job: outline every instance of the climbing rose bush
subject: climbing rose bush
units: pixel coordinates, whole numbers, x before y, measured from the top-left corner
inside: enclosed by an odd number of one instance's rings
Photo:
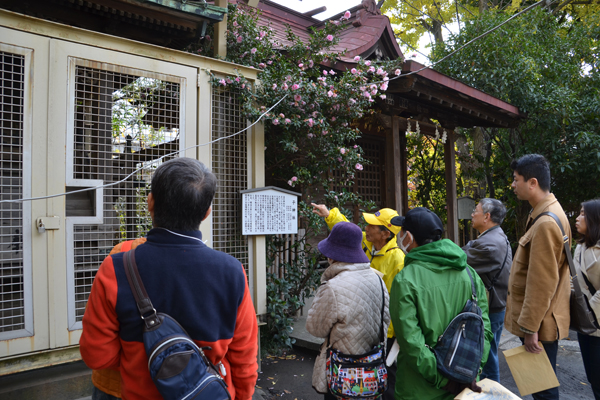
[[[367,162],[362,158],[362,150],[355,142],[360,136],[357,120],[373,112],[374,102],[384,100],[389,79],[399,74],[402,59],[377,62],[355,57],[356,67],[339,73],[334,67],[343,53],[338,50],[340,33],[345,29],[350,13],[346,12],[340,19],[325,22],[319,28],[311,31],[308,39],[300,39],[288,28],[284,35],[277,36],[271,26],[259,24],[257,9],[229,4],[227,39],[227,60],[259,69],[259,82],[256,87],[242,75],[227,76],[211,75],[211,81],[215,88],[230,88],[241,97],[244,112],[249,120],[254,121],[262,116],[265,124],[265,155],[267,183],[302,192],[299,208],[302,226],[306,229],[306,236],[295,245],[303,249],[294,261],[280,265],[286,272],[285,278],[267,274],[267,328],[262,330],[266,348],[288,347],[294,342],[290,337],[293,314],[304,305],[304,300],[319,284],[320,274],[317,270],[318,250],[311,248],[309,239],[322,231],[323,220],[311,212],[310,201],[325,202],[330,207],[337,206],[350,217],[350,212],[343,207],[347,204],[357,205],[365,210],[371,210],[375,204],[363,200],[351,190],[357,172],[362,171]],[[268,239],[267,254],[269,264],[273,261],[281,245],[274,236]],[[211,50],[210,41],[203,40],[198,47],[189,50],[206,56]]]

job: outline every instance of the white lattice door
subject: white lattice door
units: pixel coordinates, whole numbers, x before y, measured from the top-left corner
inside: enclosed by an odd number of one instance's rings
[[[100,264],[112,247],[121,241],[143,236],[152,225],[146,211],[146,198],[153,170],[163,161],[182,155],[196,158],[198,89],[198,68],[7,29],[0,27],[0,359],[78,345],[81,329],[81,321],[94,276]],[[38,230],[38,220],[46,225]],[[102,189],[81,191],[98,186]]]
[[[78,343],[82,318],[95,274],[102,261],[114,246],[120,242],[144,236],[151,227],[151,221],[147,213],[146,200],[153,171],[161,163],[178,155],[196,156],[195,149],[179,152],[196,144],[196,123],[197,69],[116,52],[54,40],[51,44],[51,52],[54,60],[49,74],[58,78],[51,83],[50,92],[57,92],[56,111],[49,114],[63,117],[51,123],[50,137],[56,138],[49,151],[61,159],[63,167],[48,178],[51,187],[71,193],[52,202],[50,209],[55,213],[63,213],[66,222],[63,234],[54,238],[53,248],[64,250],[64,274],[54,275],[55,295],[60,298],[54,311],[56,315],[56,346],[65,346]],[[80,190],[104,185],[101,189],[86,191]]]

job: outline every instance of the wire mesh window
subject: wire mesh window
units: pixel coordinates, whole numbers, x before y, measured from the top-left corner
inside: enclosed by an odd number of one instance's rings
[[[378,208],[384,207],[384,200],[383,196],[384,190],[383,162],[385,158],[385,147],[383,141],[371,140],[361,140],[357,141],[363,150],[363,159],[370,161],[363,164],[363,170],[355,170],[354,186],[345,189],[361,196],[365,200],[369,200],[374,202]],[[333,191],[341,192],[345,187],[339,184],[335,184],[335,182],[342,182],[346,177],[346,171],[340,170],[332,170],[331,175],[334,180]]]
[[[363,171],[356,171],[356,178],[355,182],[356,192],[363,197],[364,200],[370,200],[376,203],[379,208],[383,207],[383,179],[382,162],[385,156],[384,147],[384,142],[378,141],[359,141],[359,144],[363,150],[363,158],[371,162],[363,166]]]
[[[96,205],[94,190],[67,195],[66,215],[73,218],[73,272],[75,321],[81,321],[94,277],[101,263],[115,245],[122,241],[143,237],[151,227],[151,220],[147,210],[146,200],[153,171],[171,156],[158,160],[162,156],[179,150],[180,104],[180,82],[171,82],[147,76],[141,76],[139,72],[113,66],[108,70],[94,68],[83,61],[75,69],[74,121],[72,167],[74,183],[66,191],[79,190],[85,181],[100,181],[105,184],[126,180],[113,186],[104,188],[102,202]],[[98,214],[102,215],[102,223],[78,223],[78,218],[92,217]]]
[[[248,271],[248,242],[247,237],[241,235],[241,196],[240,191],[248,188],[248,163],[247,134],[245,133],[226,139],[217,142],[212,145],[212,169],[218,179],[217,191],[213,203],[213,248],[227,253],[237,258]],[[212,140],[233,134],[246,127],[246,120],[243,116],[241,102],[236,93],[228,88],[213,88],[212,101]]]
[[[25,56],[0,51],[0,192],[0,200],[15,200],[23,197],[23,175],[24,171],[23,158],[25,75]],[[19,202],[13,203],[0,203],[0,333],[25,329],[25,307],[23,237],[23,203]]]

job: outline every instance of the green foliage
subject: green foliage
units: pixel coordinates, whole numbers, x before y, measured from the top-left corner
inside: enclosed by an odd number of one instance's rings
[[[297,252],[296,258],[281,265],[284,274],[267,274],[267,326],[262,330],[264,346],[271,350],[291,346],[293,340],[289,336],[294,315],[304,304],[304,300],[319,284],[318,259],[321,255],[309,245],[324,228],[324,221],[313,213],[309,202],[325,203],[330,207],[337,206],[351,218],[350,210],[343,208],[347,204],[357,205],[360,209],[371,210],[374,203],[362,201],[352,190],[356,171],[362,170],[366,162],[362,157],[362,149],[354,143],[361,133],[352,123],[370,112],[376,98],[384,99],[388,84],[388,75],[398,73],[402,60],[391,60],[380,62],[358,59],[357,68],[342,73],[322,66],[335,64],[342,53],[335,49],[347,20],[327,21],[306,38],[299,38],[288,28],[284,39],[278,40],[270,26],[260,26],[258,19],[259,11],[253,8],[229,4],[227,43],[227,60],[257,68],[260,72],[258,86],[254,85],[241,75],[231,76],[211,75],[211,81],[215,88],[232,88],[241,99],[246,117],[253,121],[262,116],[265,124],[265,147],[266,174],[268,183],[300,191],[303,196],[299,203],[300,227],[305,228],[306,234],[296,246],[303,246],[304,250]],[[272,265],[282,246],[279,238],[268,237],[268,264]],[[204,38],[194,47],[188,48],[188,51],[211,56],[211,44]],[[273,110],[267,109],[283,98]]]
[[[487,177],[488,193],[495,193],[513,208],[505,222],[514,239],[522,234],[529,205],[518,201],[508,188],[512,175],[510,161],[526,153],[540,153],[551,162],[552,190],[569,214],[577,211],[581,201],[597,197],[600,180],[600,137],[598,130],[600,119],[600,89],[598,40],[600,33],[598,16],[577,20],[560,18],[541,8],[535,8],[525,15],[514,20],[462,50],[435,67],[442,72],[517,106],[527,117],[517,129],[485,129],[483,136],[485,150],[479,160],[483,165],[483,175]],[[506,20],[511,15],[501,12],[490,12],[466,24],[460,33],[435,49],[434,58],[439,59],[475,37]],[[476,131],[467,129],[466,133],[472,139]]]

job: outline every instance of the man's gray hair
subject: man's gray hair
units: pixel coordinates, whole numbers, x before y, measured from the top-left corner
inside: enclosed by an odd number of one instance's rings
[[[491,220],[495,223],[499,225],[503,222],[507,212],[506,208],[502,202],[496,199],[488,198],[484,198],[479,201],[481,205],[482,210],[484,214],[490,213]]]

